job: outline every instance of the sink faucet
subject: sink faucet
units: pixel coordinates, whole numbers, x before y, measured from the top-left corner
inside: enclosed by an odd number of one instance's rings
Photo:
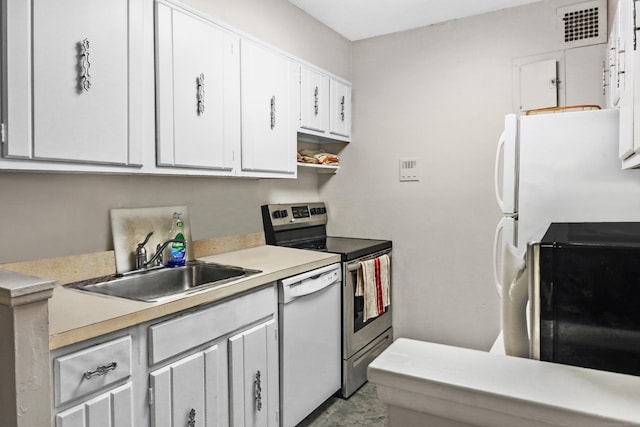
[[[147,262],[147,252],[145,246],[149,239],[153,233],[153,231],[148,233],[143,242],[138,244],[135,253],[135,266],[136,270],[149,268],[150,265],[162,266],[162,254],[167,245],[174,243],[182,243],[187,247],[187,241],[183,239],[170,239],[161,244],[157,245],[156,252]]]

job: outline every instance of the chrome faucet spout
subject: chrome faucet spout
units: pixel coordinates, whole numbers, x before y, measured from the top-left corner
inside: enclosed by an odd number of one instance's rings
[[[135,253],[135,270],[139,270],[157,266],[163,266],[162,261],[162,254],[167,245],[174,243],[183,243],[186,249],[187,241],[183,239],[170,239],[157,246],[156,253],[147,261],[147,252],[145,246],[153,233],[151,230],[146,236],[143,242],[137,244],[137,247]]]
[[[141,268],[147,268],[151,265],[153,265],[156,261],[161,260],[163,251],[169,244],[174,243],[183,243],[187,247],[187,241],[183,239],[170,239],[158,246],[155,254],[147,261],[143,263]]]

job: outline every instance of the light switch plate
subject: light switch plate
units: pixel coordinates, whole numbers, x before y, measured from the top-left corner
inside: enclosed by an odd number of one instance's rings
[[[400,180],[401,182],[408,181],[419,181],[418,164],[418,158],[400,158],[399,162]]]

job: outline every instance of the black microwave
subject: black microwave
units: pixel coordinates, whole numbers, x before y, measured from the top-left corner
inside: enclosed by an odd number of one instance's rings
[[[527,248],[527,266],[529,277],[531,356],[535,359],[640,376],[640,223],[552,223],[540,241],[530,242]]]

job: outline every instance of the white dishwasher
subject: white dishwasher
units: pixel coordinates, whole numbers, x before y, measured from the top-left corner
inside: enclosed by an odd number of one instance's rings
[[[280,394],[282,427],[293,427],[340,389],[341,385],[341,287],[342,277],[340,264],[335,264],[279,281],[280,364]]]

